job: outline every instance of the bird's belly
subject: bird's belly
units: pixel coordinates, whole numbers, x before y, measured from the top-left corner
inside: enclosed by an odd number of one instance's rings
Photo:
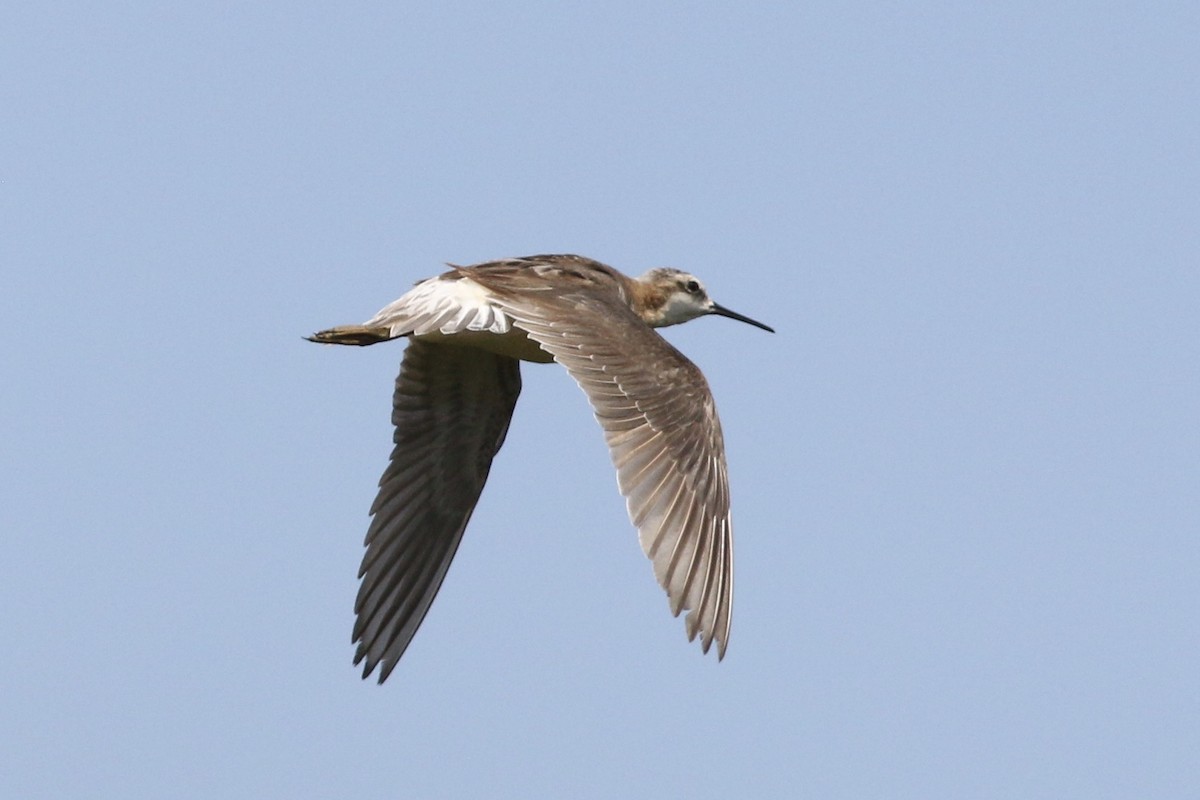
[[[527,336],[525,332],[516,328],[512,328],[503,334],[481,331],[461,331],[449,334],[438,332],[415,335],[412,338],[431,343],[479,348],[486,351],[524,361],[539,363],[553,363],[553,357]]]

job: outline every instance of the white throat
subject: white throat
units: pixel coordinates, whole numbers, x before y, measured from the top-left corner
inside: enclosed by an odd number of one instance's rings
[[[686,294],[677,292],[670,295],[665,303],[659,310],[658,315],[659,319],[657,326],[663,327],[683,323],[704,315],[708,313],[708,309],[698,303],[694,297]]]

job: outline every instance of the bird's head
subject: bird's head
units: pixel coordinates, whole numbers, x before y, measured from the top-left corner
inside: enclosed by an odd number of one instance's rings
[[[637,279],[641,289],[639,301],[635,309],[651,327],[662,327],[682,323],[705,315],[719,315],[740,321],[773,333],[773,328],[715,303],[709,296],[703,284],[692,274],[671,268],[656,268]]]

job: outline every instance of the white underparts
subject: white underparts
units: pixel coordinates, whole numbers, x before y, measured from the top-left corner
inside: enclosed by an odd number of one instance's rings
[[[469,278],[439,278],[422,281],[400,298],[377,313],[366,326],[388,326],[393,336],[408,336],[430,342],[475,347],[522,360],[546,363],[553,359],[520,330],[513,327],[512,319],[493,303],[489,290]]]

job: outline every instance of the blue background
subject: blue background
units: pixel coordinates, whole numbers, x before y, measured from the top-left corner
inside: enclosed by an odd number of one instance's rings
[[[1200,792],[1200,424],[1200,7],[1193,3],[213,3],[195,7],[133,2],[14,5],[0,33],[0,311],[2,315],[0,636],[0,794],[6,797],[448,797],[1195,798]],[[733,637],[724,663],[688,644],[641,554],[586,400],[561,368],[530,366],[511,432],[442,594],[402,663],[385,687],[359,681],[348,637],[367,508],[390,449],[389,397],[402,343],[359,350],[313,347],[301,335],[363,319],[441,266],[537,252],[581,252],[634,274],[665,264],[697,273],[719,302],[778,328],[777,336],[713,317],[665,333],[706,371],[723,415],[734,499],[737,582]]]

